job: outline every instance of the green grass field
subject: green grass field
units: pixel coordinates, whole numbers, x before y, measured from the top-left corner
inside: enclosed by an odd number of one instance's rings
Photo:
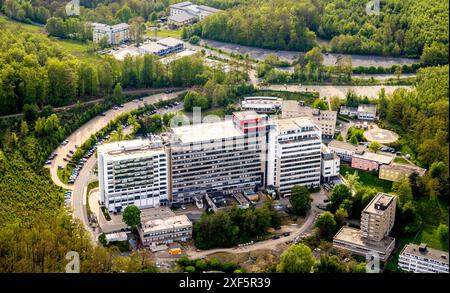
[[[179,30],[158,30],[157,32],[157,36],[160,37],[171,37],[181,39],[181,29]],[[150,30],[151,31],[146,32],[145,36],[153,37],[155,36],[155,32]]]
[[[50,39],[61,46],[65,51],[81,60],[86,61],[90,63],[96,64],[97,63],[101,60],[101,57],[95,53],[91,53],[87,52],[88,46],[88,44],[84,42],[74,40],[55,38],[57,37],[49,37]]]
[[[363,186],[370,187],[374,188],[379,191],[388,193],[392,191],[392,182],[390,181],[379,179],[377,174],[373,172],[369,172],[355,169],[346,164],[341,164],[340,167],[340,174],[344,176],[345,176],[348,171],[351,175],[352,174],[356,171],[357,172],[360,179],[359,180]]]
[[[45,34],[45,28],[42,26],[28,24],[9,19],[9,18],[3,15],[0,15],[0,24],[1,26],[5,26],[5,28],[17,29],[17,31],[33,33],[41,33]]]

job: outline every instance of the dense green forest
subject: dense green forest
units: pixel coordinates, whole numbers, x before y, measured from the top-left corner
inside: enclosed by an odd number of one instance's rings
[[[425,48],[433,44],[448,52],[448,19],[449,3],[445,0],[381,0],[379,13],[366,13],[366,2],[357,0],[230,0],[198,0],[193,2],[227,10],[213,15],[186,30],[184,36],[198,35],[202,37],[252,46],[275,49],[307,51],[318,45],[317,37],[331,41],[325,46],[332,52],[417,57],[421,56]],[[11,0],[0,0],[3,13],[13,19],[26,22],[49,23],[48,30],[52,35],[81,40],[87,40],[91,38],[86,22],[99,22],[113,24],[121,22],[131,23],[137,18],[152,22],[168,14],[168,6],[182,0],[127,0],[109,1],[103,0],[81,1],[81,15],[76,18],[67,16],[64,9],[65,1],[31,0],[27,1]]]
[[[203,85],[213,74],[219,74],[219,70],[214,70],[204,65],[202,59],[195,57],[185,57],[177,60],[168,65],[163,65],[155,55],[149,55],[138,57],[126,57],[123,61],[119,61],[110,56],[106,56],[95,63],[79,60],[65,52],[63,48],[43,34],[26,32],[16,32],[13,26],[8,26],[0,20],[0,115],[18,113],[23,110],[24,105],[37,105],[40,109],[47,105],[54,106],[62,106],[95,97],[104,97],[111,94],[115,85],[120,83],[123,88],[150,87]]]
[[[346,1],[342,0],[271,0],[267,1],[255,0],[248,3],[209,17],[192,28],[188,30],[188,34],[195,34],[207,38],[253,46],[276,49],[293,50],[310,50],[316,43],[316,36],[324,39],[331,40],[330,47],[332,52],[403,56],[420,56],[424,47],[433,43],[448,45],[448,17],[449,3],[445,0],[408,0],[404,1],[390,0],[380,1],[380,15],[366,13],[366,2],[357,0]]]

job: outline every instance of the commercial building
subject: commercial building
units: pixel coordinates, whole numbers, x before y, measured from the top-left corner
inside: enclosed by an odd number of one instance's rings
[[[344,226],[339,231],[333,238],[333,246],[342,249],[347,250],[353,253],[364,256],[377,254],[381,261],[386,262],[393,250],[395,245],[395,239],[388,236],[394,225],[395,220],[396,200],[395,196],[379,192],[365,208],[362,213],[361,220],[361,228],[357,229]]]
[[[181,26],[191,24],[197,21],[202,20],[207,16],[221,11],[222,10],[211,7],[203,5],[197,5],[187,1],[175,4],[169,6],[169,11],[170,15],[168,18],[169,23],[177,26]]]
[[[178,215],[165,218],[153,219],[142,222],[138,229],[139,234],[143,245],[148,246],[153,246],[172,243],[179,241],[183,242],[192,239],[192,223],[186,215]]]
[[[268,119],[266,115],[258,114],[253,111],[247,111],[233,113],[232,119],[211,123],[203,123],[177,127],[172,128],[172,133],[170,141],[171,193],[173,203],[181,203],[192,202],[195,196],[204,196],[207,192],[219,191],[229,194],[247,189],[253,189],[263,184],[265,168],[266,154],[265,150],[268,125]]]
[[[267,114],[276,113],[277,111],[281,109],[282,104],[283,100],[281,98],[273,97],[245,97],[243,101],[241,102],[241,106],[242,110],[246,111],[251,110],[255,111],[258,113],[263,113]]]
[[[355,154],[363,154],[366,149],[366,146],[362,145],[355,145],[345,142],[336,140],[332,140],[328,145],[329,150],[339,156],[341,160],[347,162],[351,162],[352,160],[352,156]]]
[[[297,101],[291,100],[284,100],[282,103],[282,118],[301,117],[307,117],[321,129],[323,136],[330,138],[334,136],[336,128],[337,112],[335,111],[315,109],[309,107],[303,106]]]
[[[378,171],[380,166],[383,165],[387,165],[391,163],[393,161],[394,157],[390,155],[386,155],[373,153],[371,152],[366,151],[362,154],[356,154],[356,153],[352,156],[351,167],[354,168],[367,171]]]
[[[166,56],[166,55],[182,51],[184,50],[184,42],[180,40],[174,38],[168,37],[170,38],[165,38],[160,40],[156,42],[147,42],[139,47],[139,52],[142,54],[152,54],[156,55],[160,57]]]
[[[271,123],[268,140],[267,180],[266,185],[272,185],[276,187],[281,195],[289,195],[294,185],[301,185],[309,187],[317,187],[320,185],[321,165],[321,130],[307,118],[301,117],[291,118],[279,119]]]
[[[168,38],[164,38],[157,41],[157,45],[158,44],[163,46],[166,47],[165,55],[166,54],[176,53],[184,50],[184,42],[178,39],[170,37],[166,37]]]
[[[423,243],[419,245],[410,243],[405,246],[399,256],[398,267],[403,270],[412,272],[417,273],[449,273],[449,253],[427,247],[427,244]]]
[[[135,205],[141,208],[161,206],[168,203],[168,160],[166,152],[161,140],[154,136],[151,140],[135,140],[115,142],[102,145],[98,147],[98,167],[100,198],[100,202],[111,212],[119,212],[129,205]]]
[[[413,165],[394,163],[394,162],[388,165],[383,165],[379,167],[379,178],[382,179],[397,182],[409,177],[412,173],[416,173],[420,176],[422,176],[426,173],[426,169],[421,168]]]
[[[368,104],[360,104],[358,107],[357,111],[357,115],[358,119],[363,120],[367,120],[372,121],[376,119],[376,105]]]
[[[93,42],[98,43],[105,37],[107,38],[108,44],[113,45],[118,45],[130,39],[129,25],[125,23],[122,23],[114,25],[110,25],[98,23],[92,23],[93,37]]]
[[[321,178],[323,182],[327,182],[335,178],[339,177],[340,165],[340,160],[339,156],[331,151],[328,147],[322,144],[321,151]]]

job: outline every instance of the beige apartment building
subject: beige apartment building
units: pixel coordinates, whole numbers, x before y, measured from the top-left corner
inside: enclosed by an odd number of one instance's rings
[[[315,109],[308,107],[302,106],[298,101],[290,100],[284,100],[282,104],[282,118],[301,117],[307,117],[321,129],[323,136],[331,138],[334,136],[335,132],[337,116],[337,111]]]
[[[396,200],[395,196],[379,192],[374,198],[365,208],[362,212],[361,219],[361,228],[357,229],[344,226],[339,231],[333,238],[333,246],[342,249],[347,250],[355,254],[366,256],[369,254],[377,254],[382,261],[386,262],[394,249],[395,243],[395,239],[388,236],[394,225],[395,220]]]
[[[100,42],[103,38],[107,36],[108,44],[113,45],[118,45],[130,39],[129,25],[125,23],[122,23],[114,25],[110,25],[99,23],[92,23],[93,35],[93,42],[96,43]]]
[[[412,173],[416,173],[420,176],[424,175],[426,171],[427,170],[413,165],[399,164],[394,162],[388,165],[381,165],[379,168],[379,178],[382,179],[397,182],[409,177]]]

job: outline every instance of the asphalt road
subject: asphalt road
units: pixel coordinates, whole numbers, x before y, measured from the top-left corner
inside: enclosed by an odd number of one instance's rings
[[[89,183],[99,178],[92,172],[97,162],[96,156],[91,156],[80,171],[78,176],[73,186],[67,186],[61,182],[54,170],[53,171],[59,183],[66,187],[65,188],[73,190],[71,203],[74,217],[80,219],[94,242],[95,242],[98,237],[98,229],[93,230],[89,225],[89,221],[86,207],[87,201],[85,192]],[[135,105],[142,105],[143,102],[136,103],[131,101],[128,105],[124,103],[124,108],[119,108],[119,110],[110,110],[112,112],[101,118],[110,118],[111,121],[116,115],[119,115],[119,111],[122,110],[121,114],[132,110]],[[181,102],[180,104],[172,108],[166,109],[163,108],[156,111],[161,114],[178,111],[182,109],[183,105]],[[81,127],[76,131],[93,131],[93,129],[97,129],[98,125],[106,122],[102,120],[87,128]],[[84,141],[79,140],[85,137],[89,138],[93,134],[95,134],[98,130],[97,131],[88,133],[83,133],[88,136],[80,136],[82,135],[75,136],[79,145],[81,145]],[[144,102],[150,103],[158,101],[161,95],[158,95],[144,98]],[[172,94],[163,94],[163,99],[170,99],[176,96],[176,93]],[[103,218],[103,214],[97,217],[100,223]],[[56,169],[57,173],[57,164],[55,168],[52,163],[51,170]],[[97,116],[87,123],[85,125],[98,118]],[[131,128],[126,128],[127,132],[131,130]],[[55,180],[55,179],[52,174],[52,179]],[[153,97],[153,101],[149,99]],[[74,145],[75,141],[71,143]]]
[[[152,104],[162,100],[169,100],[174,98],[181,92],[176,92],[171,94],[165,94],[165,93],[153,95],[143,98],[144,101],[136,103],[132,101],[124,104],[122,108],[119,107],[118,110],[111,109],[105,112],[104,111],[105,116],[98,116],[92,119],[83,125],[70,135],[67,139],[69,142],[65,145],[60,145],[54,152],[58,154],[58,155],[49,166],[52,179],[55,184],[67,189],[73,189],[73,186],[65,185],[59,178],[57,174],[58,168],[59,165],[65,167],[67,163],[63,159],[70,151],[75,149],[75,145],[81,146],[90,136],[96,133],[104,127],[118,115],[129,112],[143,106],[145,103]]]

